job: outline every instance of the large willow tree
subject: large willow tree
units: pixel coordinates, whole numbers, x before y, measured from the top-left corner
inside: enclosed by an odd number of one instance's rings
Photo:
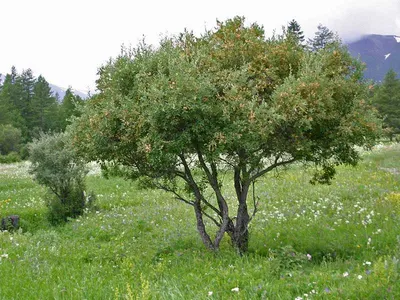
[[[361,64],[352,59],[348,53],[337,41],[316,52],[311,52],[303,47],[290,35],[266,39],[263,29],[256,24],[246,26],[243,18],[235,18],[222,23],[218,21],[216,29],[198,37],[186,32],[176,37],[163,39],[157,49],[142,43],[135,49],[126,50],[119,56],[100,69],[97,86],[100,93],[90,100],[81,116],[71,127],[74,133],[74,144],[87,159],[123,166],[130,178],[145,177],[151,179],[153,185],[170,192],[180,201],[193,207],[198,231],[205,246],[213,250],[217,250],[224,235],[228,233],[234,247],[241,253],[247,251],[249,238],[248,225],[256,211],[254,184],[260,177],[280,167],[297,162],[316,165],[316,171],[313,182],[328,182],[334,175],[334,166],[341,164],[356,164],[360,157],[353,146],[372,146],[379,127],[376,117],[366,102],[366,87],[362,80]],[[234,203],[226,200],[228,187],[224,187],[221,178],[224,173],[231,177],[236,196]],[[216,234],[210,234],[210,222],[216,226]]]

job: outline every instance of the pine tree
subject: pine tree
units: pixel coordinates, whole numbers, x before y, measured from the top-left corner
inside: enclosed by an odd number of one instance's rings
[[[318,30],[315,34],[314,38],[308,40],[308,44],[311,50],[313,51],[317,51],[324,48],[329,44],[330,44],[334,42],[338,39],[336,35],[324,25],[320,24],[317,26]]]
[[[388,131],[390,139],[392,139],[394,134],[400,133],[400,82],[395,71],[391,68],[386,75],[381,85],[377,90],[373,98],[373,103],[384,118],[384,122],[389,130]]]
[[[66,92],[61,105],[61,115],[63,124],[62,126],[62,130],[64,130],[69,123],[70,125],[70,118],[73,116],[78,116],[79,114],[79,105],[80,107],[83,103],[83,99],[79,96],[73,94],[72,89],[73,88],[69,87]]]
[[[22,92],[21,85],[18,84],[18,75],[15,67],[12,66],[11,73],[6,75],[0,92],[0,124],[10,124],[17,128],[21,129],[25,127],[25,123],[20,110],[19,103],[22,96]]]
[[[35,131],[42,131],[46,132],[50,130],[58,130],[57,121],[57,117],[58,105],[56,98],[52,94],[52,92],[48,82],[47,82],[43,76],[39,76],[34,85],[33,91],[33,95],[31,104],[32,114],[33,118],[32,119],[31,126],[37,130]]]
[[[305,39],[302,29],[301,31],[301,27],[295,19],[293,19],[293,20],[289,22],[287,29],[288,33],[293,35],[298,41],[301,44],[303,44],[305,40]]]
[[[35,79],[31,69],[27,69],[22,71],[21,75],[17,77],[17,83],[21,86],[22,94],[21,98],[20,98],[18,103],[18,107],[25,122],[27,129],[26,133],[23,130],[23,134],[27,139],[29,141],[32,139],[35,117],[33,113],[32,102],[34,91]]]

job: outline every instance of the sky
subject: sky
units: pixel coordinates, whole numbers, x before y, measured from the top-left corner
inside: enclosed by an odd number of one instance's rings
[[[145,36],[147,42],[156,45],[161,36],[177,34],[186,28],[200,34],[206,29],[214,28],[217,19],[222,21],[237,15],[246,17],[247,21],[263,25],[267,35],[271,35],[275,29],[277,33],[292,19],[296,19],[307,37],[312,37],[320,23],[337,33],[345,41],[353,40],[365,34],[377,34],[400,35],[400,0],[272,0],[257,1],[253,0],[204,0],[200,1],[180,0],[149,0],[141,1],[115,0],[109,1],[95,0],[4,0],[0,2],[0,73],[5,74],[10,71],[12,65],[16,66],[18,72],[28,68],[32,69],[35,76],[43,75],[48,82],[63,87],[71,87],[85,92],[89,90],[94,91],[98,68],[120,53],[121,45],[134,46]]]

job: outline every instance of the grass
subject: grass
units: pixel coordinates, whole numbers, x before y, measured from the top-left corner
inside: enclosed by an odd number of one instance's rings
[[[60,227],[51,227],[46,220],[45,189],[37,185],[26,173],[26,163],[0,165],[0,216],[18,214],[21,218],[21,230],[14,233],[0,232],[0,299],[268,299],[400,299],[400,175],[400,146],[392,145],[379,148],[373,152],[364,154],[364,160],[356,167],[340,167],[332,186],[309,185],[310,172],[295,166],[275,177],[271,174],[257,183],[257,192],[260,197],[259,211],[251,225],[250,251],[247,256],[237,257],[225,238],[219,253],[212,253],[205,250],[197,234],[192,210],[161,191],[139,189],[136,183],[116,178],[107,180],[97,175],[88,176],[88,187],[97,194],[97,209]],[[234,191],[226,190],[228,195]]]

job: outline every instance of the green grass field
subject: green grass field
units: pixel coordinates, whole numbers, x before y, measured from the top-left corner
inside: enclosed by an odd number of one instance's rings
[[[27,164],[0,165],[0,217],[17,213],[21,218],[21,229],[16,233],[0,232],[0,299],[400,299],[400,145],[389,145],[364,154],[364,160],[356,167],[339,167],[337,177],[330,186],[309,184],[311,170],[303,170],[297,165],[286,171],[269,175],[258,182],[257,189],[260,200],[259,211],[251,225],[250,252],[241,258],[232,250],[226,237],[218,253],[207,252],[196,232],[194,214],[191,208],[176,201],[168,194],[155,190],[140,190],[136,183],[117,178],[107,180],[97,175],[90,175],[87,180],[88,188],[97,194],[96,208],[79,218],[59,227],[51,227],[46,220],[45,189],[37,185],[26,173]],[[234,194],[233,190],[226,189],[226,194]]]

